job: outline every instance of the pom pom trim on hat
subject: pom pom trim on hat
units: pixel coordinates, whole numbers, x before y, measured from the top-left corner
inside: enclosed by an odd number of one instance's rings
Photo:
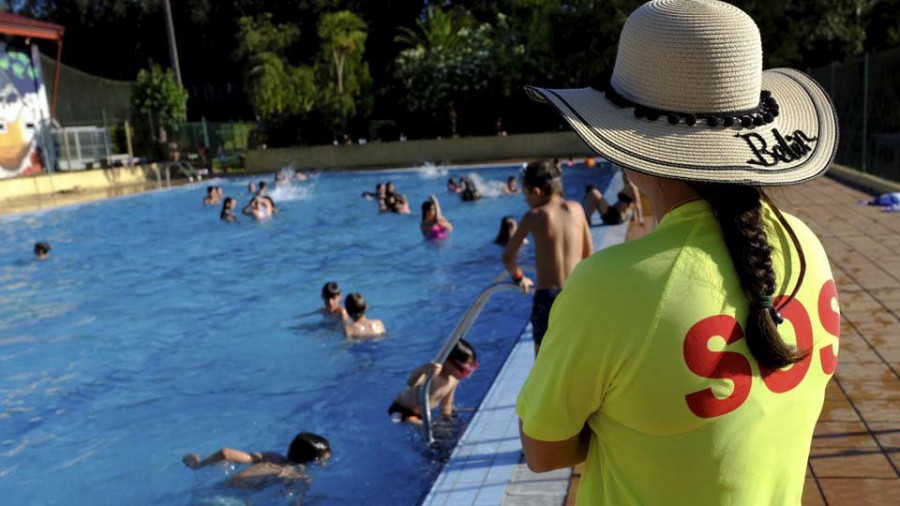
[[[703,120],[708,127],[715,128],[719,127],[730,128],[736,126],[740,128],[751,128],[772,123],[779,114],[779,106],[776,99],[770,90],[762,90],[760,94],[760,101],[756,108],[750,110],[719,113],[692,113],[658,110],[633,102],[619,94],[612,86],[608,86],[603,91],[607,99],[618,108],[634,108],[633,114],[635,118],[655,121],[661,117],[666,118],[667,122],[673,126],[682,123],[689,127],[693,127]]]

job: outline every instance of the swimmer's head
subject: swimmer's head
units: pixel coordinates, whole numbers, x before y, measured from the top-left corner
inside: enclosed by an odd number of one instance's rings
[[[267,187],[267,183],[264,181],[260,181],[259,184],[259,190],[260,192],[264,191]]]
[[[287,457],[290,461],[296,464],[302,464],[312,462],[318,462],[326,460],[330,457],[331,453],[330,445],[327,439],[319,435],[307,432],[301,432],[292,441],[288,450]]]
[[[34,253],[38,259],[46,259],[47,255],[51,249],[51,246],[46,242],[42,242],[35,243],[34,248]]]
[[[331,311],[336,310],[340,305],[341,291],[339,285],[335,282],[328,282],[323,287],[321,293],[321,297],[323,300],[325,308]]]
[[[458,186],[454,179],[450,178],[449,180],[448,178],[447,185],[448,189],[453,190],[457,190]]]
[[[364,316],[367,309],[366,301],[363,295],[357,292],[348,295],[345,300],[345,308],[350,318],[355,321],[358,320]]]
[[[375,192],[378,197],[384,197],[386,192],[385,191],[385,185],[382,183],[378,183],[375,188],[377,192]]]
[[[386,194],[390,195],[395,193],[395,187],[393,182],[392,181],[388,181],[385,185],[385,190]]]
[[[528,164],[522,177],[522,181],[525,192],[525,198],[529,205],[533,207],[541,205],[552,195],[562,195],[563,191],[561,172],[551,161],[546,159],[532,162]]]
[[[248,183],[248,192],[251,193],[255,193],[256,189],[254,182],[253,183],[252,181]]]
[[[230,210],[235,208],[236,206],[236,202],[234,198],[228,197],[224,200],[223,205],[223,210]]]
[[[269,202],[273,209],[277,209],[277,208],[273,200],[270,196],[263,196],[263,198]]]
[[[517,220],[512,216],[506,216],[501,219],[500,229],[496,238],[495,239],[495,243],[505,247],[517,229]]]
[[[515,176],[509,176],[507,180],[507,187],[508,189],[513,191],[517,189],[517,181]]]
[[[422,203],[422,220],[425,221],[434,219],[436,215],[435,203],[431,200],[427,200]]]
[[[586,195],[594,191],[597,188],[592,184],[587,184],[585,187],[585,193]]]
[[[207,192],[208,196],[212,196],[216,191],[216,187],[212,186],[208,186],[207,188]]]
[[[451,375],[459,379],[465,378],[472,374],[478,367],[476,352],[469,342],[463,339],[460,339],[445,362],[445,364],[450,366],[447,370]]]

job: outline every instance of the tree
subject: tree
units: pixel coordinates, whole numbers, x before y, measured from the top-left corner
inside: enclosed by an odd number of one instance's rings
[[[360,110],[367,111],[371,106],[371,90],[372,84],[368,66],[363,57],[367,35],[367,27],[364,21],[350,11],[341,11],[322,15],[319,22],[318,33],[321,44],[317,68],[318,83],[320,92],[320,110],[326,121],[333,128],[344,127],[348,118],[355,116]]]
[[[151,64],[150,69],[138,71],[137,82],[132,101],[136,111],[145,115],[152,115],[160,125],[173,127],[178,123],[186,120],[188,93],[186,89],[176,83],[171,69],[162,70],[158,64]]]
[[[280,123],[289,117],[303,116],[312,111],[316,103],[316,88],[314,78],[314,70],[309,66],[295,66],[288,63],[287,53],[300,37],[300,28],[286,24],[272,24],[273,15],[268,12],[256,18],[244,17],[239,19],[238,47],[234,54],[235,58],[243,63],[243,79],[245,91],[248,100],[259,118]]]

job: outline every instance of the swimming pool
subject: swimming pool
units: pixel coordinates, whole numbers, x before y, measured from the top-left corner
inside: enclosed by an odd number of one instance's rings
[[[0,218],[0,493],[5,504],[283,504],[291,501],[278,486],[251,496],[222,487],[222,470],[189,471],[180,461],[185,452],[209,453],[223,446],[283,452],[295,434],[305,429],[328,437],[334,454],[328,467],[315,466],[304,503],[335,504],[415,504],[441,466],[426,455],[414,429],[390,423],[385,411],[414,366],[431,359],[470,302],[500,269],[500,248],[492,243],[502,215],[521,215],[527,208],[521,195],[463,203],[445,191],[446,171],[434,170],[324,174],[272,194],[283,212],[259,225],[241,216],[238,225],[219,221],[218,209],[201,205],[206,183],[98,203]],[[470,334],[482,366],[457,392],[458,407],[476,408],[526,321],[531,301],[509,291],[492,300]],[[379,342],[351,346],[317,317],[296,318],[319,307],[319,287],[331,279],[340,282],[344,294],[359,290],[369,299],[370,316],[384,319],[390,336]],[[429,193],[435,193],[456,229],[449,241],[439,247],[424,241],[418,231],[418,207]],[[410,200],[414,215],[377,215],[376,204],[359,198],[360,193],[389,178]],[[568,196],[580,198],[586,181],[605,188],[611,174],[605,170],[566,169]],[[451,170],[452,177],[473,173],[495,190],[508,175],[517,175],[520,166]],[[216,182],[243,204],[247,200],[246,179]],[[48,261],[33,261],[31,244],[42,239],[54,245]]]

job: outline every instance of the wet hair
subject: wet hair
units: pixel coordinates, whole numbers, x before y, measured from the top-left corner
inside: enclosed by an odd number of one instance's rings
[[[35,255],[39,255],[48,253],[51,249],[49,243],[41,241],[34,245],[34,251]]]
[[[461,201],[474,201],[480,199],[481,195],[473,181],[468,178],[461,178],[461,182],[464,183],[463,190],[460,195]]]
[[[383,189],[386,186],[382,183],[377,183],[375,187],[376,188],[376,192],[379,190]]]
[[[514,176],[509,176],[507,179],[507,183],[514,182],[516,179],[516,177]]]
[[[393,187],[394,185],[395,184],[391,181],[387,181],[384,186],[385,186],[385,190],[387,193],[389,185],[390,186]],[[388,193],[391,194],[393,194],[393,192]]]
[[[364,316],[367,309],[367,305],[364,297],[361,293],[355,292],[348,295],[345,300],[345,308],[349,316],[355,321]]]
[[[259,183],[259,187],[260,189],[267,188],[267,183],[264,181],[260,181]]]
[[[692,183],[692,187],[709,203],[720,224],[724,239],[742,288],[750,303],[750,309],[744,329],[748,348],[760,364],[769,368],[780,368],[800,361],[808,355],[809,350],[800,350],[784,342],[779,334],[777,326],[781,319],[771,300],[777,287],[772,258],[773,249],[768,240],[763,221],[762,192],[757,187],[719,183]],[[800,257],[800,279],[791,296],[796,295],[805,272],[805,257],[794,232],[775,205],[769,202],[772,209],[792,239]]]
[[[228,204],[235,201],[234,200],[232,197],[226,197],[223,202],[223,204],[222,211],[225,212],[228,208]]]
[[[563,191],[561,171],[551,160],[545,159],[531,162],[527,165],[522,179],[523,185],[529,188],[538,188],[548,196],[552,194],[562,195]]]
[[[430,200],[427,200],[423,202],[421,207],[423,220],[424,220],[425,214],[430,211],[434,211],[435,207],[434,202]]]
[[[301,432],[292,441],[288,449],[287,458],[295,464],[301,464],[318,460],[324,457],[324,453],[331,453],[330,444],[327,439],[319,435],[307,432]]]
[[[460,339],[451,352],[448,358],[463,363],[468,363],[477,360],[476,353],[471,344],[464,339]]]
[[[210,194],[214,193],[214,192],[216,188],[215,186],[208,186],[207,189],[207,193]]]
[[[586,195],[590,193],[597,188],[592,184],[587,184],[585,187],[585,193]]]
[[[448,186],[449,185],[454,185],[452,186],[457,187],[458,186],[456,182],[453,178],[449,178],[447,181]]]
[[[277,206],[275,204],[273,200],[270,196],[263,196],[262,198],[266,199],[271,205],[273,209],[273,211],[277,210]]]
[[[324,299],[329,299],[332,297],[341,295],[341,291],[338,283],[331,281],[333,282],[328,282],[323,285],[321,293],[321,297]]]
[[[517,223],[513,216],[504,216],[501,220],[500,225],[500,229],[496,237],[494,242],[499,245],[503,246],[507,245],[512,235],[512,229]]]
[[[408,202],[405,195],[395,193],[386,198],[391,211],[396,213],[401,211],[402,207]]]

